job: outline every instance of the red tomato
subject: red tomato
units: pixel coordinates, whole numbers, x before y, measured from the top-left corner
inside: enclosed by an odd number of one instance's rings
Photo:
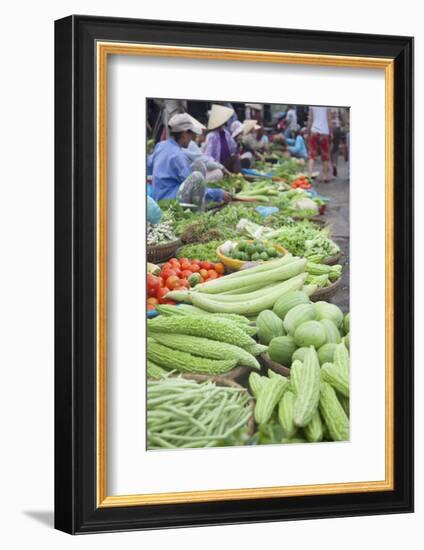
[[[170,262],[167,262],[162,265],[162,271],[166,269],[172,269],[172,266]]]
[[[189,281],[188,280],[184,278],[179,280],[179,285],[178,289],[182,288],[183,289],[189,289],[190,287]],[[177,291],[177,288],[175,288],[176,289]],[[190,273],[191,275],[191,272]]]
[[[208,270],[212,268],[212,264],[208,261],[202,261],[198,263],[201,269],[203,269]]]
[[[157,293],[157,296],[159,303],[163,303],[162,301],[166,295],[167,293],[168,295],[169,289],[166,287],[162,287],[164,288],[160,288]]]
[[[190,271],[194,273],[195,272],[199,272],[200,270],[200,268],[198,264],[194,263],[190,266]]]
[[[179,285],[180,281],[179,277],[175,275],[172,275],[166,279],[166,287],[171,290],[175,288],[175,287]]]
[[[156,296],[157,291],[159,287],[159,277],[157,277],[151,274],[147,274],[147,293],[149,297],[153,297]]]
[[[208,270],[208,279],[216,279],[218,277],[218,273],[215,271],[211,269],[212,270]]]
[[[174,257],[175,258],[172,258],[168,261],[172,264],[179,264],[180,262],[180,260],[179,259]]]
[[[207,277],[208,272],[206,268],[201,268],[199,272],[202,278],[203,278]]]
[[[182,271],[189,270],[191,265],[190,261],[185,259],[183,260],[185,261],[181,261],[180,266],[180,267]]]
[[[181,279],[187,279],[191,276],[192,272],[190,269],[186,269],[181,272]]]
[[[198,259],[193,259],[192,261],[191,259],[191,264],[200,264],[200,260]]]
[[[155,297],[157,292],[157,289],[147,286],[147,297]]]
[[[154,297],[149,297],[147,300],[147,304],[154,305],[158,304],[158,299]]]
[[[172,270],[176,272],[175,273],[177,277],[181,277],[181,273],[182,273],[181,269],[177,268],[175,268]]]
[[[221,263],[216,263],[214,266],[215,271],[219,274],[223,274],[225,269],[223,264]]]
[[[162,270],[161,275],[162,278],[165,282],[170,276],[174,276],[176,275],[175,271],[167,268]]]
[[[147,304],[147,310],[150,311],[154,311],[156,308],[156,306],[152,304]]]
[[[179,259],[180,264],[185,263],[190,263],[190,261],[188,260],[189,259],[184,257]]]
[[[162,299],[161,302],[161,304],[165,304],[174,305],[177,303],[175,301],[168,299]]]

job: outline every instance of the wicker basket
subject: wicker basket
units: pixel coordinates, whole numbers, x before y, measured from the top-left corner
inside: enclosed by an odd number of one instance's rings
[[[217,383],[223,380],[238,383],[244,378],[247,378],[252,370],[251,368],[243,366],[238,366],[225,373],[218,375],[214,375],[191,373],[186,373],[182,374],[183,377],[201,382],[205,381],[210,380]]]
[[[265,352],[259,356],[259,360],[262,366],[279,374],[285,377],[290,377],[290,369],[287,367],[274,361],[270,358],[268,353]]]
[[[298,221],[309,221],[317,225],[322,229],[323,228],[327,225],[327,223],[324,219],[320,218],[317,216],[307,217],[303,217],[294,215],[292,216],[291,216],[293,220]]]
[[[325,258],[322,262],[322,264],[330,265],[330,266],[334,265],[338,263],[342,255],[341,250],[340,252],[332,256]]]
[[[180,239],[157,245],[147,245],[147,261],[156,264],[163,262],[169,259],[174,256],[178,247],[182,244]]]
[[[318,288],[310,297],[311,301],[315,302],[320,301],[327,301],[336,294],[338,289],[341,284],[341,276],[339,279],[327,287],[322,288]]]

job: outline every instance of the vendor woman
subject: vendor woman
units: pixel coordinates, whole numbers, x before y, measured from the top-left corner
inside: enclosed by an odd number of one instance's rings
[[[237,153],[238,148],[236,143],[226,126],[226,124],[234,114],[234,109],[221,105],[213,104],[209,115],[208,126],[209,133],[205,144],[204,153],[210,156],[217,162],[222,164],[225,168],[231,172],[238,173],[241,168],[240,159]]]
[[[207,189],[206,184],[206,168],[202,162],[197,162],[191,165],[189,158],[183,153],[183,148],[187,148],[190,142],[196,135],[200,135],[205,127],[187,113],[181,113],[173,116],[169,121],[170,138],[157,144],[153,152],[148,158],[148,172],[152,174],[153,199],[157,201],[163,199],[177,199],[183,203],[196,204],[199,208],[203,207],[205,201],[210,200],[218,202],[231,200],[231,195],[221,189]]]

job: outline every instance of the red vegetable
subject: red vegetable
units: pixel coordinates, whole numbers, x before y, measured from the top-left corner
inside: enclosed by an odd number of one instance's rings
[[[166,279],[166,287],[171,290],[172,290],[177,286],[180,284],[180,280],[178,276],[174,275],[172,275]]]
[[[168,293],[169,291],[170,290],[166,287],[162,287],[164,288],[160,288],[157,293],[157,296],[159,303],[164,303],[163,300]]]
[[[165,281],[171,276],[175,276],[176,274],[174,270],[167,268],[166,268],[162,270],[161,275],[162,279]]]

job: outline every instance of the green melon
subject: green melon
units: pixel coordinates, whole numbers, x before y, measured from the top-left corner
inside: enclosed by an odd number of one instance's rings
[[[321,366],[325,363],[333,363],[335,348],[336,350],[337,344],[335,343],[326,343],[318,349],[318,358]]]
[[[319,301],[314,304],[317,316],[316,318],[317,320],[328,319],[332,320],[337,327],[341,326],[343,322],[343,313],[339,307],[334,304],[329,303],[324,301]]]
[[[344,316],[343,323],[345,333],[348,334],[350,331],[350,312]]]
[[[315,309],[314,304],[310,303],[304,303],[296,306],[289,310],[284,319],[283,324],[285,329],[288,334],[293,335],[297,327],[306,321],[317,320],[317,313]]]
[[[282,320],[290,310],[296,306],[302,304],[306,304],[310,303],[309,298],[306,293],[299,290],[294,290],[286,293],[278,298],[274,305],[273,310],[276,315]]]
[[[292,361],[298,360],[302,362],[304,361],[306,353],[310,350],[309,349],[308,347],[299,347],[294,353],[292,357]]]
[[[271,359],[272,360],[278,363],[286,366],[290,366],[292,362],[292,357],[297,347],[293,337],[287,335],[285,336],[277,337],[271,340],[268,350],[268,353]]]
[[[326,343],[326,333],[323,325],[319,321],[311,320],[301,323],[296,329],[294,333],[294,340],[297,346],[301,347],[306,346],[313,346],[316,350]]]
[[[283,326],[283,322],[273,311],[269,310],[263,310],[258,316],[256,320],[256,325],[258,329],[257,335],[260,343],[263,344],[268,345],[272,339],[276,337],[285,335],[285,331]]]
[[[333,343],[337,344],[341,342],[341,337],[338,329],[334,323],[334,322],[329,319],[322,319],[320,322],[323,326],[325,330],[326,336],[326,342],[329,343]]]

